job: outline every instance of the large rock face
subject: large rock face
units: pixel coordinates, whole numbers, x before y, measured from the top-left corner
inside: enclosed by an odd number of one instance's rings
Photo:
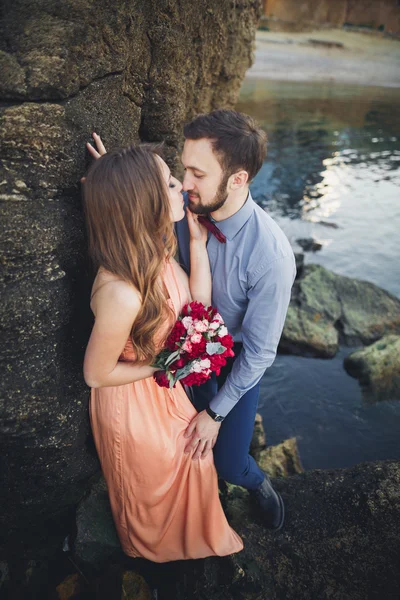
[[[4,4],[0,26],[0,118],[1,165],[0,170],[2,284],[2,304],[0,308],[2,379],[1,459],[5,474],[0,493],[2,504],[0,527],[4,536],[0,546],[30,553],[30,547],[48,545],[49,522],[57,545],[65,528],[64,519],[81,495],[87,478],[99,467],[90,443],[87,410],[88,391],[82,380],[82,359],[91,324],[87,308],[89,284],[85,264],[85,244],[78,182],[86,170],[87,160],[84,145],[93,129],[101,133],[109,148],[141,140],[166,140],[172,165],[176,158],[183,122],[197,112],[234,104],[245,70],[250,66],[254,33],[261,6],[259,1],[245,0],[238,2],[211,0],[195,3],[190,0],[115,0],[73,0],[57,3],[41,0],[17,0]]]

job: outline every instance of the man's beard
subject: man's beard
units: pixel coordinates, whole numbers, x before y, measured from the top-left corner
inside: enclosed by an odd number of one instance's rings
[[[227,199],[228,195],[226,188],[228,180],[230,175],[225,173],[218,187],[216,194],[213,199],[209,204],[205,205],[200,202],[195,204],[189,199],[189,208],[192,213],[197,214],[207,215],[220,209],[225,203]]]

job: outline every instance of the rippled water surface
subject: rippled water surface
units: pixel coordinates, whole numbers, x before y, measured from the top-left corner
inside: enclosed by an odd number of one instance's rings
[[[296,251],[301,250],[295,240],[311,238],[323,244],[321,251],[305,253],[306,262],[318,263],[343,275],[369,280],[400,298],[400,89],[374,88],[247,80],[242,87],[238,109],[255,117],[268,133],[269,141],[268,157],[252,185],[253,197],[275,218],[287,235]],[[400,401],[390,401],[371,406],[364,403],[357,381],[347,376],[342,365],[344,356],[351,350],[344,349],[331,361],[279,356],[263,378],[260,409],[265,422],[269,443],[274,444],[287,437],[296,436],[305,468],[345,466],[368,460],[400,457]]]

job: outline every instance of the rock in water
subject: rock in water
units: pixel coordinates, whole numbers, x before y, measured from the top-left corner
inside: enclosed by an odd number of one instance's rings
[[[309,251],[315,252],[321,250],[323,246],[323,244],[317,240],[313,238],[299,238],[301,239],[296,239],[297,244],[306,252],[311,252]]]
[[[400,336],[394,335],[386,335],[377,342],[363,349],[354,352],[345,358],[344,365],[347,372],[352,376],[358,378],[362,386],[366,399],[371,400],[400,399]]]
[[[303,269],[303,274],[294,284],[291,300],[280,344],[280,351],[307,356],[330,358],[336,354],[340,343],[347,345],[371,344],[387,333],[400,333],[400,300],[372,283],[338,275],[318,265],[306,265]]]

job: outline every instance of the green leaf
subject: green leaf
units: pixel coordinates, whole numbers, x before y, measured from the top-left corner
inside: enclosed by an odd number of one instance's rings
[[[206,351],[208,355],[220,354],[224,352],[226,350],[225,349],[220,342],[208,342],[206,345]]]
[[[176,381],[176,380],[172,372],[168,370],[166,370],[166,375],[168,379],[169,383],[169,388],[172,389]]]
[[[179,350],[177,350],[170,355],[165,362],[165,365],[166,367],[176,360],[179,356],[180,354]]]
[[[191,365],[189,364],[187,365],[186,365],[182,368],[177,370],[175,374],[175,378],[177,382],[178,381],[183,378],[190,373],[190,371]]]

